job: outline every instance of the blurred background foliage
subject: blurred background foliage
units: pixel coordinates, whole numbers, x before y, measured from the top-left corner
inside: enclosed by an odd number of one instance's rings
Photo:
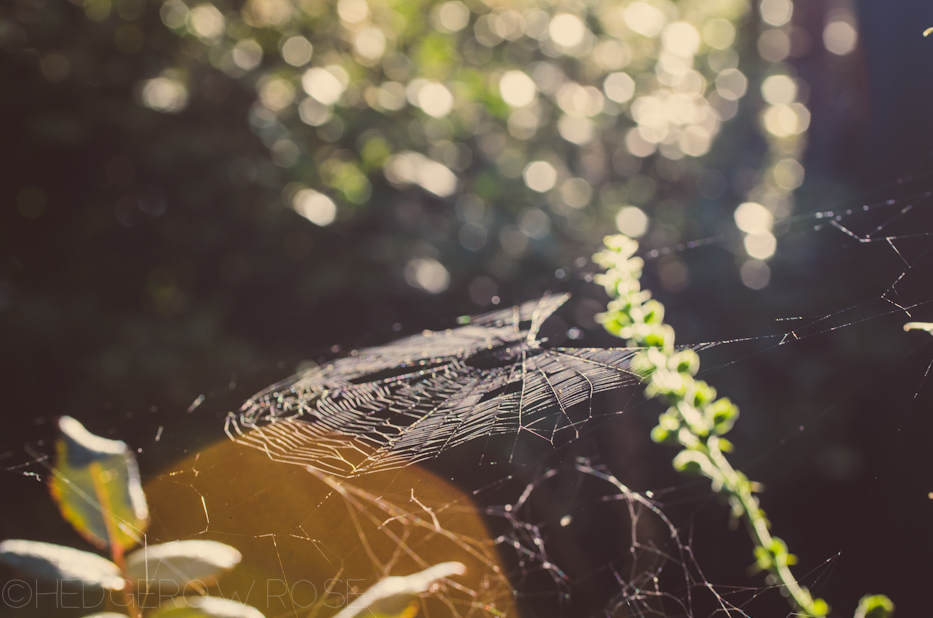
[[[742,0],[559,3],[403,2],[255,0],[214,4],[133,0],[17,0],[2,9],[3,103],[7,119],[2,301],[12,363],[34,362],[133,402],[155,396],[188,401],[191,387],[276,359],[294,364],[319,346],[357,343],[395,328],[437,324],[434,316],[470,312],[537,294],[583,266],[603,235],[621,228],[656,250],[716,235],[736,255],[743,282],[754,288],[767,286],[776,236],[793,211],[792,192],[805,178],[800,160],[811,115],[805,104],[810,89],[789,61],[816,55],[841,68],[855,65],[857,36],[853,8],[842,3],[826,19],[825,32],[838,29],[835,54],[819,49],[821,32],[794,23],[791,0],[768,0],[755,7]],[[676,253],[661,260],[660,283],[674,293],[690,287],[690,272]],[[69,403],[92,406],[101,391],[74,386]],[[598,303],[578,299],[577,322],[589,329]],[[730,215],[748,200],[738,226]]]
[[[773,318],[827,314],[882,291],[866,273],[890,255],[846,262],[819,234],[794,235],[794,215],[819,211],[875,186],[874,199],[900,197],[905,188],[885,183],[913,171],[930,148],[931,46],[920,34],[933,18],[923,0],[889,4],[835,0],[580,0],[550,1],[258,0],[205,3],[170,0],[9,0],[0,7],[0,108],[3,114],[0,231],[0,358],[10,443],[47,437],[49,419],[65,412],[82,416],[97,433],[108,435],[127,422],[145,430],[185,417],[187,406],[202,393],[227,393],[224,410],[304,363],[406,333],[451,325],[452,318],[558,289],[576,292],[562,316],[569,336],[594,345],[613,345],[593,320],[606,298],[584,279],[603,235],[620,230],[639,237],[650,261],[645,283],[661,296],[682,341],[721,339],[780,331]],[[830,404],[909,346],[885,330],[846,329],[829,339],[754,358],[714,383],[745,409],[738,457],[774,445],[774,437]],[[813,432],[817,442],[784,452],[774,469],[750,474],[774,485],[775,518],[793,514],[792,501],[781,511],[781,487],[831,502],[849,487],[863,496],[874,455],[871,421],[884,400],[881,394],[861,401]],[[783,534],[804,560],[838,550],[832,524]],[[852,590],[880,589],[902,604],[895,590],[863,581]],[[899,271],[888,269],[878,279],[888,286]],[[690,242],[706,239],[712,248],[689,250]],[[895,550],[879,536],[877,552]]]

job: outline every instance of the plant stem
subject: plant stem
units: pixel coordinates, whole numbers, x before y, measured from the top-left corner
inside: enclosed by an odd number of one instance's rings
[[[755,545],[761,548],[770,548],[775,544],[768,528],[768,522],[759,506],[756,498],[750,488],[750,484],[741,482],[741,478],[718,448],[708,449],[710,459],[726,480],[723,489],[740,501],[744,514],[743,519]],[[802,588],[791,572],[785,560],[774,565],[771,570],[772,574],[798,607],[811,616],[819,616],[825,612],[806,589]]]
[[[699,368],[699,357],[690,349],[678,351],[674,345],[674,330],[663,321],[664,307],[639,286],[644,261],[634,256],[638,246],[634,240],[621,235],[605,238],[606,250],[594,256],[594,261],[608,270],[598,278],[612,298],[607,312],[598,317],[610,333],[626,339],[629,346],[643,348],[632,360],[632,369],[647,383],[646,396],[662,399],[669,406],[652,432],[652,438],[659,443],[678,444],[684,448],[674,459],[674,466],[682,472],[704,475],[712,481],[714,490],[726,498],[732,508],[733,515],[742,519],[754,543],[757,566],[768,573],[771,580],[780,585],[795,609],[812,618],[822,618],[830,609],[823,599],[815,599],[794,577],[788,566],[797,560],[788,552],[784,542],[770,534],[769,523],[759,505],[752,482],[732,467],[724,453],[731,449],[731,444],[722,436],[730,430],[738,415],[738,408],[726,398],[716,399],[715,389],[694,377]]]
[[[110,499],[102,480],[102,470],[99,463],[93,461],[90,465],[90,472],[99,506],[101,510],[107,532],[110,551],[112,560],[119,568],[125,583],[122,592],[126,606],[133,618],[143,618],[135,599],[133,592],[133,582],[127,577],[124,553],[124,549],[117,534]]]

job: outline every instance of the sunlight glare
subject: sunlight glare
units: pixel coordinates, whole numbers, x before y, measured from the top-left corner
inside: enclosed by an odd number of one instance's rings
[[[676,22],[668,25],[664,30],[661,37],[662,43],[665,49],[681,57],[690,57],[696,54],[699,48],[701,42],[699,33],[694,26],[686,22]]]
[[[635,82],[627,73],[621,72],[616,72],[608,75],[605,80],[603,86],[604,91],[607,97],[612,100],[619,103],[624,103],[628,101],[633,97],[635,90]]]
[[[757,233],[745,235],[744,244],[745,249],[749,256],[761,260],[766,260],[772,257],[775,253],[777,244],[776,239],[770,232],[761,232]]]
[[[826,49],[832,53],[840,56],[849,54],[855,50],[858,40],[858,33],[856,29],[850,21],[843,19],[839,19],[831,21],[825,26],[822,37]]]
[[[187,89],[180,81],[167,77],[159,77],[143,82],[140,94],[142,102],[145,106],[156,111],[168,113],[180,111],[186,106],[188,95]]]
[[[293,209],[299,214],[316,225],[323,227],[331,224],[335,220],[337,212],[336,205],[331,198],[323,194],[312,189],[302,189],[297,192],[293,199]]]
[[[373,27],[367,27],[358,32],[354,41],[354,45],[357,52],[365,60],[373,61],[382,57],[386,49],[386,38],[383,32],[379,28]]]
[[[756,259],[752,259],[744,262],[740,270],[740,276],[744,285],[754,290],[760,290],[768,286],[770,282],[771,272],[767,264],[760,260]]]
[[[737,100],[743,97],[747,91],[748,81],[744,74],[737,69],[726,69],[719,74],[715,81],[716,90],[721,97],[728,100]]]
[[[439,294],[448,288],[450,280],[449,272],[439,261],[429,257],[411,259],[404,268],[405,279],[410,285],[432,294]]]
[[[237,66],[246,71],[250,71],[261,64],[263,56],[263,51],[261,47],[255,40],[249,39],[243,39],[236,44],[232,51],[232,56],[234,61]]]
[[[370,12],[366,0],[340,0],[337,4],[337,10],[341,19],[351,24],[358,24],[367,18]]]
[[[387,179],[391,182],[397,184],[417,184],[426,190],[440,197],[447,197],[453,194],[456,190],[458,182],[455,174],[446,166],[430,159],[419,153],[412,151],[406,151],[390,157],[385,165],[384,172]]]
[[[623,14],[626,25],[633,31],[648,37],[655,37],[660,34],[666,23],[666,17],[660,10],[649,4],[644,2],[634,2],[626,7]]]
[[[526,166],[523,172],[523,176],[526,186],[536,192],[545,192],[551,189],[555,186],[557,178],[557,172],[553,165],[545,161],[533,161]]]
[[[512,107],[523,107],[532,103],[535,99],[537,89],[533,81],[528,75],[521,71],[516,70],[506,71],[500,80],[499,85],[499,89],[502,97],[505,102]]]
[[[302,79],[302,85],[305,91],[316,100],[325,105],[331,105],[337,102],[343,93],[344,89],[344,85],[329,71],[323,68],[317,67],[313,67],[304,72]]]
[[[755,202],[746,202],[737,207],[734,213],[734,219],[738,228],[748,234],[757,234],[771,231],[773,223],[773,214],[764,206]]]
[[[466,5],[458,0],[443,3],[438,12],[438,18],[440,23],[443,28],[451,32],[459,31],[468,25],[470,17],[470,12]]]
[[[582,20],[577,16],[567,13],[561,13],[551,19],[548,30],[552,40],[559,45],[565,48],[571,48],[580,44],[586,35],[587,29]]]
[[[639,238],[645,234],[648,228],[649,222],[648,216],[639,208],[635,206],[624,206],[618,212],[615,219],[616,225],[620,232],[632,238]]]
[[[768,24],[772,26],[779,27],[789,23],[792,17],[794,8],[791,0],[762,0],[759,8],[763,20]]]
[[[766,78],[763,82],[761,88],[762,95],[766,102],[772,105],[785,105],[791,103],[796,100],[798,89],[796,82],[790,77],[786,75],[773,75]]]
[[[222,37],[225,29],[225,19],[218,9],[211,4],[206,3],[197,6],[192,9],[188,15],[188,27],[191,32],[203,40],[213,41]]]
[[[425,113],[436,118],[441,118],[449,114],[452,109],[454,101],[453,96],[448,88],[439,82],[431,81],[427,81],[418,88],[416,98],[417,104]]]
[[[311,43],[303,36],[298,35],[287,38],[281,46],[281,54],[284,60],[289,64],[297,67],[302,66],[311,60],[313,49]]]

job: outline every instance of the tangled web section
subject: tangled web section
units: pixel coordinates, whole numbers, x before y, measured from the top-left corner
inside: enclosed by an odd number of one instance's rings
[[[581,425],[593,417],[593,395],[639,382],[628,366],[636,350],[621,348],[608,349],[548,347],[537,337],[542,323],[569,297],[552,295],[522,305],[462,320],[466,324],[441,332],[428,331],[378,347],[369,348],[298,375],[257,394],[245,403],[239,414],[228,416],[226,430],[233,439],[266,452],[274,460],[307,466],[344,478],[430,460],[452,447],[474,440],[499,435],[530,434],[554,444],[561,437],[578,437]]]

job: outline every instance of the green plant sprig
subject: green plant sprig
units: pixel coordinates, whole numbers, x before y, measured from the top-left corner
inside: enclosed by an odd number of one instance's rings
[[[594,262],[607,270],[596,278],[612,299],[607,308],[598,318],[608,332],[625,340],[628,347],[643,348],[632,360],[631,368],[646,384],[646,396],[660,400],[668,406],[650,435],[656,443],[682,446],[683,450],[674,457],[673,466],[683,473],[703,476],[711,480],[713,490],[725,498],[731,508],[732,516],[743,521],[753,541],[757,569],[766,572],[770,581],[780,586],[796,610],[812,618],[821,618],[829,613],[829,605],[822,599],[815,597],[795,579],[789,567],[797,561],[783,540],[770,534],[770,525],[756,495],[758,485],[733,468],[724,454],[733,448],[725,437],[739,416],[739,409],[727,398],[717,398],[716,390],[704,381],[694,378],[700,367],[699,356],[691,349],[676,350],[674,329],[664,322],[664,306],[639,284],[645,262],[635,255],[639,244],[624,234],[604,238],[605,249],[593,256]],[[887,597],[876,595],[863,597],[856,615],[890,618],[894,606]]]

